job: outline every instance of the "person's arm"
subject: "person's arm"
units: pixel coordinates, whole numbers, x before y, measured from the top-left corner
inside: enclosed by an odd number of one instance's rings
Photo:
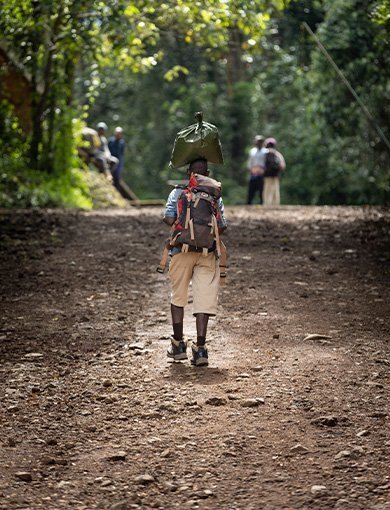
[[[182,191],[181,189],[174,188],[176,189],[172,190],[167,200],[163,216],[163,221],[171,227],[176,220],[177,216],[177,202],[178,198]]]
[[[253,165],[253,147],[249,152],[249,154],[247,162],[247,167],[250,171]]]
[[[285,159],[284,159],[283,155],[279,152],[277,152],[277,155],[279,159],[281,170],[282,171],[284,171],[286,167]]]
[[[108,146],[108,142],[106,137],[101,137],[102,145],[102,150],[106,158],[109,158],[111,155],[111,153]]]
[[[257,161],[258,165],[262,168],[263,174],[265,171],[266,155],[268,151],[266,148],[262,148],[259,152],[258,154]]]
[[[220,233],[224,232],[227,228],[227,222],[224,213],[224,205],[223,200],[221,197],[218,202],[218,206],[220,210],[221,216],[221,224],[220,228],[221,232]]]

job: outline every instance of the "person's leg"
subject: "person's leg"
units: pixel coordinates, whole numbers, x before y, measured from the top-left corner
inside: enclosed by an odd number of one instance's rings
[[[260,176],[258,184],[259,196],[259,203],[262,204],[263,204],[263,196],[264,180],[263,176]]]
[[[96,163],[96,167],[98,168],[99,172],[104,173],[109,180],[113,179],[112,178],[111,173],[106,156],[103,153],[99,152],[94,156]]]
[[[206,342],[207,330],[208,325],[209,315],[205,313],[197,313],[196,316],[197,341],[197,346],[204,346]]]
[[[268,206],[266,205],[271,205],[270,188],[270,179],[272,178],[266,177],[264,179],[263,198],[263,205]]]
[[[183,339],[183,328],[184,308],[187,303],[188,295],[188,288],[192,275],[193,267],[194,253],[180,253],[173,256],[170,262],[169,269],[169,274],[171,285],[171,311],[173,332],[173,336],[171,340],[171,345],[167,352],[168,357],[175,360],[183,360],[188,358],[186,352],[187,346]]]
[[[252,177],[251,177],[248,184],[248,195],[247,204],[250,205],[251,205],[252,202],[255,194],[256,192],[256,183],[254,178]]]
[[[171,303],[171,312],[172,320],[173,334],[171,340],[171,345],[166,352],[168,357],[177,361],[187,359],[187,346],[183,338],[183,329],[184,307],[180,307],[175,305]]]
[[[192,280],[193,298],[193,313],[196,318],[197,336],[197,342],[192,345],[192,350],[193,356],[192,363],[196,366],[208,365],[208,353],[206,345],[207,330],[209,317],[216,314],[219,283],[219,264],[214,253],[210,253],[207,257],[198,254],[198,261],[194,268]]]
[[[270,205],[275,206],[275,205],[279,205],[277,201],[277,182],[278,178],[276,177],[272,177],[271,180],[270,185],[271,183],[271,198]]]
[[[171,314],[172,318],[173,336],[175,340],[180,341],[183,339],[183,329],[184,311],[184,307],[180,307],[175,305],[171,303]]]
[[[114,156],[110,155],[107,160],[108,162],[109,167],[112,173],[114,172],[117,167],[119,163],[119,159]]]
[[[121,191],[120,186],[120,181],[122,169],[122,163],[123,162],[119,161],[118,165],[112,170],[113,184],[118,190],[119,191]]]
[[[275,205],[280,205],[280,180],[277,176],[277,178],[275,178]]]
[[[100,173],[106,173],[106,170],[105,159],[100,153],[94,156],[94,161],[95,165]]]

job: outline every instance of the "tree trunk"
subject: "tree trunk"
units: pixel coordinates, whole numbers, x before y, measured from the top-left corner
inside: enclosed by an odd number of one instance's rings
[[[54,115],[55,103],[51,94],[53,83],[53,72],[54,56],[56,49],[57,36],[62,23],[63,5],[60,4],[57,15],[52,28],[50,40],[46,41],[40,37],[37,32],[34,33],[33,42],[33,57],[35,60],[33,67],[33,98],[32,103],[33,129],[30,152],[30,160],[33,168],[40,168],[45,164],[45,169],[49,172],[53,171],[52,149],[52,145],[54,129]],[[43,90],[41,94],[38,93],[37,64],[37,60],[36,56],[41,46],[48,46],[45,65],[42,71],[43,81]],[[38,0],[32,1],[34,26],[38,26],[40,15],[40,6]],[[48,124],[49,128],[47,142],[45,145],[43,142],[44,128],[43,124],[44,120],[44,114],[47,109],[50,116]],[[42,157],[42,151],[45,151],[46,156]],[[50,7],[52,12],[53,6]]]
[[[229,34],[229,38],[227,60],[227,88],[228,96],[232,97],[234,93],[234,84],[242,80],[244,76],[244,69],[242,60],[241,41],[241,35],[240,30],[236,27],[231,27]]]
[[[71,58],[69,58],[66,63],[65,68],[65,77],[67,89],[66,90],[66,98],[65,103],[67,107],[71,107],[73,103],[74,88],[75,78],[75,72],[76,68],[74,60]]]
[[[45,166],[45,168],[48,173],[52,173],[54,170],[54,140],[55,118],[56,96],[56,90],[53,86],[50,93],[49,104],[49,110],[47,120],[47,138],[45,146],[45,157],[43,158]]]
[[[235,85],[244,80],[244,68],[242,59],[241,40],[241,34],[238,27],[232,27],[230,31],[229,40],[229,49],[227,57],[227,91],[230,102],[230,116],[233,133],[230,146],[231,148],[231,165],[232,177],[236,179],[239,174],[241,160],[245,145],[242,135],[243,130],[241,124],[240,103],[237,99],[235,92]]]
[[[39,108],[40,100],[38,90],[38,63],[39,39],[39,35],[36,28],[40,17],[39,8],[39,2],[35,1],[32,1],[32,12],[33,24],[35,28],[31,39],[32,45],[32,63],[31,70],[32,68],[31,85],[31,107],[32,129],[32,133],[29,158],[31,167],[34,169],[38,169],[39,165],[39,149],[42,139],[42,124],[39,112]]]

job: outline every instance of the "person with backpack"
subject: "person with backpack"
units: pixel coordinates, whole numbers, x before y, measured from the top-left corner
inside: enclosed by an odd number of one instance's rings
[[[193,314],[196,319],[197,340],[191,344],[192,364],[196,366],[208,365],[208,351],[206,343],[207,330],[209,317],[216,315],[219,280],[226,275],[223,257],[223,245],[219,237],[226,227],[220,183],[209,177],[207,159],[198,159],[189,164],[187,171],[189,182],[186,188],[176,187],[169,195],[164,213],[163,221],[171,227],[171,235],[165,253],[170,255],[169,273],[171,288],[171,310],[173,334],[167,356],[175,361],[187,359],[187,344],[183,334],[184,307],[187,305],[189,284],[192,280],[193,304]],[[164,256],[157,271],[163,272],[166,260]]]
[[[264,178],[263,201],[264,206],[271,206],[280,205],[280,175],[285,170],[286,164],[283,155],[275,149],[277,143],[275,139],[271,137],[266,139],[264,143],[266,150],[264,162]]]
[[[256,135],[254,141],[254,147],[250,148],[247,164],[250,173],[248,187],[248,193],[247,204],[251,205],[256,194],[259,193],[259,204],[263,203],[262,197],[263,193],[264,179],[264,161],[266,150],[263,146],[265,139],[262,135]]]

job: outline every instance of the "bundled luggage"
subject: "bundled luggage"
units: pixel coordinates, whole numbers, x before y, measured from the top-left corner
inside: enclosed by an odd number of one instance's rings
[[[223,159],[222,150],[218,130],[214,125],[203,121],[203,112],[198,112],[194,115],[198,122],[189,126],[181,130],[177,133],[171,157],[170,166],[173,168],[179,168],[192,162],[198,159],[205,159],[210,163],[219,164],[223,164]]]

